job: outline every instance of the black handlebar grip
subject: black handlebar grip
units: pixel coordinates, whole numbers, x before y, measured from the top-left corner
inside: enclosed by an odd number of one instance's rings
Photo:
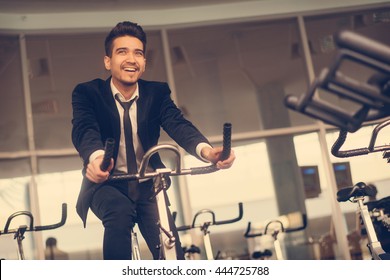
[[[59,224],[61,226],[65,224],[67,217],[67,205],[68,204],[64,203],[62,205],[62,213],[61,220]]]
[[[231,150],[231,130],[232,126],[231,123],[225,123],[223,129],[223,150],[220,158],[222,161],[227,159],[229,157]]]
[[[207,174],[215,172],[219,170],[215,165],[209,165],[211,166],[200,167],[196,167],[189,169],[191,170],[190,174],[192,175],[196,175]]]
[[[238,203],[239,209],[239,213],[238,217],[231,219],[221,221],[217,221],[213,224],[217,225],[220,225],[233,223],[238,221],[242,219],[243,215],[243,203],[241,202]]]
[[[251,222],[248,222],[247,228],[245,234],[244,232],[244,237],[247,238],[251,238],[261,236],[264,234],[262,232],[254,233],[250,233],[251,229]]]
[[[100,168],[102,171],[106,171],[110,165],[111,161],[112,156],[113,157],[115,142],[116,141],[112,138],[108,138],[105,143],[105,152],[103,160],[101,165]]]
[[[340,149],[345,142],[347,137],[348,131],[343,129],[341,129],[339,133],[339,135],[332,147],[331,150],[332,155],[339,158],[353,157],[354,156],[365,155],[369,153],[370,152],[368,148],[362,148],[350,150],[342,151],[340,151]]]
[[[62,213],[60,222],[56,223],[56,224],[41,226],[37,226],[32,230],[36,231],[39,231],[55,229],[64,225],[66,221],[67,217],[67,205],[68,204],[64,203],[62,205]]]
[[[186,225],[178,227],[177,226],[177,231],[181,231],[188,230],[192,229],[192,226],[190,225]]]

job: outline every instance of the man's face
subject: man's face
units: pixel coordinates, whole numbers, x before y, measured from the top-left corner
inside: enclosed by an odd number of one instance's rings
[[[146,60],[144,55],[144,51],[142,42],[138,39],[134,37],[129,36],[125,36],[116,38],[113,42],[112,57],[105,56],[104,59],[105,68],[111,72],[112,78],[114,84],[118,89],[123,88],[130,87],[134,85],[142,75],[145,70]]]

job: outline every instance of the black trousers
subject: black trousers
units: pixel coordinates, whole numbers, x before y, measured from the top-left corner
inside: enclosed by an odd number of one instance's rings
[[[129,194],[128,187],[126,182],[105,184],[100,187],[95,193],[92,200],[91,209],[96,216],[101,220],[104,227],[103,256],[104,260],[127,260],[131,259],[131,230],[137,222],[140,231],[147,244],[149,249],[155,260],[159,259],[160,236],[159,238],[160,231],[157,225],[159,219],[156,200],[149,200],[154,193],[152,180],[149,180],[138,184],[136,191]],[[170,211],[168,209],[168,213],[171,230],[176,238],[176,250],[178,259],[184,259],[184,254],[176,228]]]

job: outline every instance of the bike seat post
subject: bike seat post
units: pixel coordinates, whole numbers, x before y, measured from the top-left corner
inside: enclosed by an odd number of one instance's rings
[[[17,240],[19,256],[21,260],[23,260],[25,259],[23,247],[22,241],[23,241],[25,237],[24,234],[26,232],[27,228],[27,226],[25,225],[21,226],[20,226],[14,236],[15,237],[13,238]]]
[[[141,258],[139,246],[137,235],[137,234],[133,229],[131,232],[131,241],[132,247],[131,245],[132,255],[132,260],[141,260]]]
[[[204,240],[204,244],[206,255],[208,260],[214,260],[214,258],[211,243],[210,236],[210,232],[207,230],[202,232],[204,232],[203,238]]]
[[[355,197],[354,199],[358,204],[358,205],[360,212],[361,217],[367,232],[368,241],[368,245],[367,245],[372,255],[373,259],[380,259],[379,255],[385,254],[385,253],[377,237],[377,235],[373,225],[371,221],[371,218],[367,205],[365,205],[363,201],[364,197],[360,196],[361,197]]]
[[[284,260],[283,254],[282,252],[282,248],[280,242],[279,238],[278,240],[278,235],[280,232],[279,230],[275,230],[273,234],[272,235],[274,239],[274,247],[277,260]]]

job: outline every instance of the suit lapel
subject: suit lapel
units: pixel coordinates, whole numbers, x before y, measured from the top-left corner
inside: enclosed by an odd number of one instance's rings
[[[138,84],[139,90],[138,88],[139,93],[139,97],[137,101],[137,125],[139,126],[141,122],[145,116],[144,114],[145,102],[146,102],[145,97],[145,93],[143,83],[139,81]]]
[[[118,110],[114,99],[112,95],[111,87],[110,85],[111,77],[105,81],[105,83],[103,93],[103,97],[105,104],[107,104],[110,114],[109,118],[110,117],[115,121],[111,122],[110,120],[110,123],[114,123],[115,124],[113,128],[114,136],[114,137],[119,144],[120,134],[120,118]]]
[[[142,130],[142,122],[145,117],[145,95],[144,88],[142,82],[139,81],[138,84],[139,90],[138,88],[139,94],[139,96],[137,102],[137,120],[138,136],[140,137],[141,141],[141,143],[143,143],[144,137],[144,133]]]

